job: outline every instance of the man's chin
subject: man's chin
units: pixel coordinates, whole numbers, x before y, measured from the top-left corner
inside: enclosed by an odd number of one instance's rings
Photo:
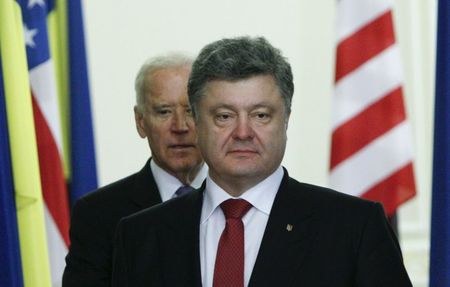
[[[191,146],[187,145],[188,146],[173,146],[169,148],[169,152],[174,154],[181,153],[193,153],[191,152],[195,151],[195,146]]]
[[[264,171],[261,167],[249,164],[240,163],[242,164],[238,164],[230,166],[227,173],[232,177],[240,178],[243,177],[250,177],[248,178],[256,177],[260,176]]]
[[[192,157],[187,157],[189,158],[179,159],[175,160],[177,161],[172,161],[169,166],[174,172],[188,172],[194,169],[198,166],[200,166],[202,162],[201,161],[192,159]]]
[[[194,162],[198,161],[199,155],[198,151],[196,149],[192,148],[178,148],[176,149],[170,149],[167,154],[170,162],[177,165],[183,165],[187,164],[196,165],[191,163]]]

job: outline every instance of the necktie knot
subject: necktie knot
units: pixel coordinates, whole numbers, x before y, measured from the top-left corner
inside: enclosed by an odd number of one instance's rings
[[[234,218],[235,219],[241,219],[248,211],[252,206],[250,203],[243,199],[229,199],[223,202],[222,202],[220,206],[224,213],[226,219]]]
[[[179,187],[175,193],[177,196],[181,196],[181,195],[185,194],[194,190],[194,188],[188,185],[184,185],[184,186]]]

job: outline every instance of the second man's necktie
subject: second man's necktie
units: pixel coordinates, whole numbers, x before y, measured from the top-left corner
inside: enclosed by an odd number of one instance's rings
[[[194,188],[188,185],[183,186],[179,187],[175,193],[177,196],[181,196],[181,195],[185,194],[194,190]]]

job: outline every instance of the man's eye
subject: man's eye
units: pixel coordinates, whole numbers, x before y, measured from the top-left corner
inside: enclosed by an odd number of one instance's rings
[[[171,110],[167,109],[160,109],[156,111],[158,115],[165,116],[165,115],[169,115],[171,112]]]
[[[258,112],[257,117],[262,119],[268,117],[268,115],[263,113],[259,113]]]
[[[257,119],[261,120],[265,120],[270,118],[270,115],[266,113],[256,113],[256,115],[255,115]]]
[[[218,114],[217,116],[216,114],[216,119],[219,121],[225,121],[231,118],[232,117],[228,114]]]

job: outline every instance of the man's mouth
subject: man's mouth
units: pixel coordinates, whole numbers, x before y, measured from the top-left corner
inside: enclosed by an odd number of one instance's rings
[[[227,153],[234,154],[240,154],[244,155],[255,154],[257,153],[257,151],[253,149],[235,149],[231,150]]]
[[[191,144],[172,144],[174,145],[169,145],[169,148],[174,149],[182,149],[195,148],[195,145]]]

